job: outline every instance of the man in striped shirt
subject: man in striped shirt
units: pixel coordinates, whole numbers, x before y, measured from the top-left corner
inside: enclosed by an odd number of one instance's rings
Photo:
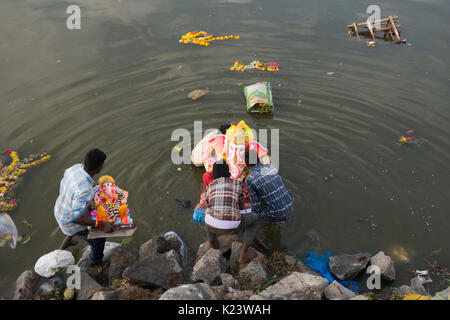
[[[253,150],[250,150],[245,152],[245,159],[247,166],[251,171],[245,182],[249,196],[251,201],[252,211],[258,213],[260,217],[259,220],[262,223],[270,223],[275,224],[287,222],[293,209],[293,197],[284,184],[282,179],[277,170],[272,165],[264,165],[260,163],[257,152]]]

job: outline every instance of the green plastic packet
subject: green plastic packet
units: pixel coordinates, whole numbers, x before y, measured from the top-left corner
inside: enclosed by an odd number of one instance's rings
[[[270,86],[270,82],[259,82],[254,84],[253,84],[244,88],[244,93],[247,103],[247,111],[253,113],[273,113],[274,107]]]

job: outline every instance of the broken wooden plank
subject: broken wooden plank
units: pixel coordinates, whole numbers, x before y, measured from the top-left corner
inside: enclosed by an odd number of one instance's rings
[[[356,35],[358,39],[359,41],[360,39],[357,26],[356,23],[353,23],[353,25]]]
[[[381,23],[389,21],[389,18],[382,18],[384,19],[377,20],[373,20],[374,22],[374,24]],[[368,21],[356,24],[358,27],[362,26],[366,26],[367,22]],[[398,20],[399,17],[397,16],[392,16],[393,20]],[[353,27],[353,24],[351,24],[346,27],[351,28]]]
[[[370,22],[371,21],[367,21],[367,25],[373,40],[374,42],[375,40],[375,36],[373,31],[372,26]]]
[[[401,40],[399,33],[397,29],[394,21],[392,16],[389,16],[389,20],[396,36],[398,40]]]

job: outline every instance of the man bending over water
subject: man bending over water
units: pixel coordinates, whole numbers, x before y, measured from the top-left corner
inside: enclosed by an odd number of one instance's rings
[[[54,212],[55,217],[62,231],[66,236],[59,249],[63,250],[68,247],[77,244],[71,237],[76,236],[86,241],[90,246],[90,255],[88,259],[88,263],[89,267],[101,265],[103,258],[103,254],[106,238],[91,239],[87,239],[88,231],[88,226],[97,227],[104,232],[112,232],[112,225],[108,222],[96,222],[89,217],[88,208],[94,197],[94,181],[93,177],[101,171],[106,157],[105,153],[98,149],[92,149],[86,154],[84,164],[77,164],[65,170],[64,176],[60,184],[60,194],[55,203]]]

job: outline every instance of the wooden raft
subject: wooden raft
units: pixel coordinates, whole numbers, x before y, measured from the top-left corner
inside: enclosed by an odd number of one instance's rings
[[[382,39],[391,41],[395,43],[406,43],[407,39],[401,39],[400,24],[396,24],[399,18],[398,16],[388,16],[390,17],[379,20],[368,21],[360,23],[354,23],[347,26],[350,30],[348,32],[349,34],[356,35],[359,40],[361,36],[370,36],[374,42],[376,37],[375,33],[380,32],[384,32],[383,38],[377,37]],[[375,26],[376,24],[385,25],[382,27],[377,29]]]

